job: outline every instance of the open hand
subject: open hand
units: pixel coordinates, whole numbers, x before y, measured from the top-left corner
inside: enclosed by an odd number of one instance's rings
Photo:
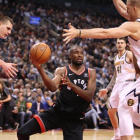
[[[9,78],[11,78],[12,76],[12,78],[18,74],[15,73],[19,71],[15,68],[17,65],[18,64],[8,63],[7,63],[3,61],[1,62],[1,66],[4,71]]]
[[[78,36],[78,31],[80,30],[75,29],[71,24],[71,23],[68,24],[69,28],[70,29],[64,29],[62,30],[67,33],[62,34],[64,35],[62,36],[66,38],[62,41],[66,42],[66,44],[71,40],[76,37]]]
[[[38,63],[37,63],[34,61],[33,60],[31,56],[29,55],[30,60],[31,58],[31,63],[32,63],[38,68],[42,65]]]
[[[102,89],[100,90],[99,91],[99,97],[101,97],[105,95],[108,91],[107,89]]]

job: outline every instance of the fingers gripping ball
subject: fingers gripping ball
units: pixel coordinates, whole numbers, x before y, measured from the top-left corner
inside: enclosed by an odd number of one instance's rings
[[[46,63],[50,58],[51,56],[51,52],[50,48],[47,44],[43,43],[37,43],[33,45],[30,50],[30,55],[33,61],[40,64]]]

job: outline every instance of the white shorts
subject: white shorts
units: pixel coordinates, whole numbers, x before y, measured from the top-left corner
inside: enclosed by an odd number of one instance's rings
[[[131,81],[126,81],[122,83],[117,83],[115,84],[110,97],[109,102],[110,103],[108,103],[110,108],[118,108],[120,100],[124,100],[125,95],[126,97],[127,92],[124,91],[127,89],[129,90],[133,84],[135,82]]]
[[[135,125],[140,126],[140,76],[133,84],[129,90],[127,90],[127,95],[126,95],[124,100],[120,101],[120,104],[122,104],[124,108],[129,109],[131,112],[133,121]]]

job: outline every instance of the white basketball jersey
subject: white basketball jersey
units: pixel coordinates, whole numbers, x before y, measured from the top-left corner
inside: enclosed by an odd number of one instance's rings
[[[128,71],[124,68],[134,69],[134,67],[132,63],[130,63],[126,62],[126,57],[127,51],[123,54],[125,55],[122,55],[119,59],[119,55],[116,56],[115,63],[115,67],[117,75],[116,78],[116,84],[118,82],[122,82],[132,80],[136,79],[135,78],[135,73],[128,73]]]
[[[140,68],[140,40],[135,40],[129,36],[128,35],[128,39],[131,46],[132,51],[135,56],[137,60],[138,67]],[[140,22],[140,19],[135,20],[138,22]]]

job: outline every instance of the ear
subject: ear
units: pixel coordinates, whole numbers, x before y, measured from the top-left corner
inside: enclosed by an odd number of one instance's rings
[[[138,10],[137,9],[135,5],[134,7],[134,11]]]

